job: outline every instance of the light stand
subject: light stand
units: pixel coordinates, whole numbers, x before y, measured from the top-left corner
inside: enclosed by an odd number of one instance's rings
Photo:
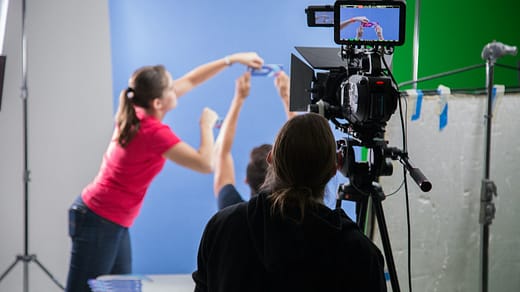
[[[490,160],[491,138],[492,125],[494,73],[494,67],[497,59],[506,54],[516,55],[517,51],[517,47],[508,46],[495,41],[486,45],[482,52],[482,57],[486,62],[487,107],[487,113],[485,117],[486,122],[485,151],[485,156],[484,177],[481,186],[481,200],[479,222],[481,225],[481,247],[480,245],[481,257],[480,267],[481,273],[481,282],[480,291],[484,292],[488,292],[488,277],[489,255],[489,228],[495,215],[495,206],[493,202],[493,196],[497,195],[495,183],[490,178]]]
[[[35,254],[29,254],[28,249],[28,190],[30,178],[30,172],[28,168],[28,130],[27,119],[28,115],[27,106],[28,91],[27,82],[27,52],[26,29],[26,0],[22,0],[22,81],[21,96],[23,103],[23,131],[24,153],[24,171],[23,175],[24,187],[24,253],[17,255],[15,260],[0,277],[0,283],[7,275],[19,262],[23,262],[23,292],[29,292],[28,284],[29,280],[28,265],[32,262],[36,263],[51,279],[62,291],[64,288],[57,280],[42,264],[37,258]]]

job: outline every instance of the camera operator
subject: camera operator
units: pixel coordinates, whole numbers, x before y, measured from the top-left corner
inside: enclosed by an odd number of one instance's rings
[[[311,113],[293,117],[282,127],[267,158],[269,164],[267,177],[259,194],[246,203],[236,204],[217,213],[207,224],[199,247],[197,269],[192,275],[196,285],[195,291],[241,291],[387,291],[383,268],[383,257],[377,247],[359,230],[357,225],[340,209],[332,210],[325,206],[323,202],[326,183],[336,174],[336,143],[327,120],[319,115]]]
[[[217,199],[219,209],[244,201],[242,197],[235,188],[235,178],[233,158],[231,152],[232,144],[233,144],[240,111],[250,91],[250,82],[251,74],[247,72],[236,80],[235,91],[234,97],[230,105],[228,112],[222,125],[215,146],[214,183],[214,193]],[[271,149],[271,144],[263,144],[252,149],[246,173],[246,182],[249,186],[251,191],[251,197],[257,194],[261,185],[264,181],[267,168],[266,156]],[[281,71],[275,77],[274,84],[281,98],[288,120],[297,114],[289,111],[289,78],[285,72]]]

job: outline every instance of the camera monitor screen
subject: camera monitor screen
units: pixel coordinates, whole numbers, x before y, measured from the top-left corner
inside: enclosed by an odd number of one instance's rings
[[[336,44],[367,45],[398,46],[404,44],[405,18],[405,3],[394,1],[336,1],[334,8],[334,35]]]
[[[307,16],[307,25],[310,27],[333,27],[334,17],[334,7],[330,5],[323,6],[310,6],[305,9]]]
[[[333,25],[334,16],[333,11],[316,11],[315,14],[315,23],[318,25]]]

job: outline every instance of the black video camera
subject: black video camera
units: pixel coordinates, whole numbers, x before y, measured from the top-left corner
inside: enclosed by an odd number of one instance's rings
[[[334,27],[334,40],[342,48],[322,48],[296,47],[297,51],[303,56],[310,66],[294,55],[291,60],[291,92],[290,111],[310,111],[319,113],[339,126],[337,119],[346,119],[349,130],[364,136],[371,136],[371,133],[383,131],[387,121],[396,110],[399,93],[389,74],[388,64],[394,47],[404,44],[405,18],[405,3],[397,1],[336,1],[333,6],[309,6],[306,10],[308,26],[325,26]]]
[[[295,47],[310,66],[292,54],[291,59],[290,111],[307,111],[319,113],[330,121],[340,130],[346,134],[344,138],[337,141],[338,171],[349,179],[349,183],[339,184],[336,208],[340,206],[341,200],[348,200],[367,203],[367,195],[371,195],[378,203],[386,197],[377,182],[379,177],[392,175],[393,169],[390,159],[400,161],[420,188],[426,192],[431,190],[432,185],[419,169],[413,166],[409,160],[404,139],[404,150],[388,146],[384,136],[386,124],[397,108],[400,95],[388,65],[394,47],[404,44],[405,18],[405,4],[399,0],[367,1],[357,0],[336,1],[333,6],[310,6],[306,8],[308,26],[334,27],[334,40],[342,48],[327,48]],[[357,150],[365,151],[358,160]],[[361,214],[362,219],[367,214]]]

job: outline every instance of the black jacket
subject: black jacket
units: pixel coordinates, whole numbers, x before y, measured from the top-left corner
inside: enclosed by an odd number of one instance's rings
[[[332,210],[322,205],[313,210],[307,210],[302,223],[271,214],[271,204],[265,194],[260,194],[246,203],[242,203],[223,209],[211,218],[206,227],[200,244],[197,263],[199,268],[192,274],[196,285],[195,291],[225,292],[274,291],[354,291],[365,292],[386,291],[383,257],[377,247],[360,232],[356,224],[341,210]]]

